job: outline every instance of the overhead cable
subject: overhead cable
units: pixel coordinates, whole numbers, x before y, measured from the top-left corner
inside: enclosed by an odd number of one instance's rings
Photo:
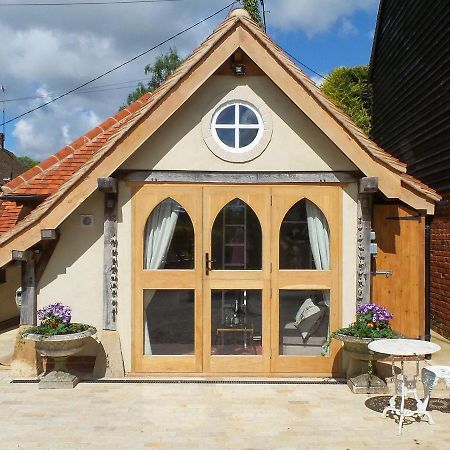
[[[227,5],[214,13],[203,19],[202,19],[189,27],[175,34],[149,49],[139,54],[119,65],[118,65],[96,77],[50,100],[40,105],[3,122],[0,126],[5,125],[46,106],[92,83],[102,78],[147,54],[159,47],[163,45],[212,18],[239,2],[236,0]]]

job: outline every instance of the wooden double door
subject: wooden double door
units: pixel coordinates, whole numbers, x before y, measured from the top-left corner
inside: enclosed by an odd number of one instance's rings
[[[322,347],[331,330],[338,328],[340,321],[339,273],[341,232],[341,192],[338,186],[285,185],[281,186],[205,185],[175,185],[148,184],[135,187],[133,198],[133,328],[132,351],[134,372],[230,374],[332,374],[337,348],[333,344],[327,355],[322,356]]]

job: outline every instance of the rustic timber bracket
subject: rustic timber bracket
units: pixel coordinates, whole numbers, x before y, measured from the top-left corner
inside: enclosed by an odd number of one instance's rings
[[[16,250],[12,250],[12,259],[21,263],[21,276],[22,302],[20,312],[20,325],[37,325],[37,291],[39,282],[49,262],[59,240],[59,231],[56,229],[43,229],[41,232],[41,241],[31,249],[26,251]]]
[[[370,303],[371,254],[370,250],[371,242],[371,230],[372,212],[373,196],[378,190],[378,177],[365,177],[360,179],[359,184],[358,209],[357,228],[357,305]]]
[[[118,206],[118,182],[116,178],[110,177],[105,178],[98,178],[98,190],[104,193],[104,252],[103,275],[103,329],[108,330],[117,330],[116,318],[118,311],[118,249],[117,228]]]

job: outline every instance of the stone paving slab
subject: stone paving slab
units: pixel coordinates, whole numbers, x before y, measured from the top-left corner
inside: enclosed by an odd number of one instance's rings
[[[450,449],[450,391],[438,393],[442,401],[436,405],[442,409],[431,411],[436,424],[431,426],[425,422],[405,424],[402,437],[396,435],[397,425],[393,419],[384,419],[378,411],[387,402],[388,396],[379,397],[352,394],[345,385],[291,385],[213,384],[97,384],[80,383],[74,390],[39,390],[37,384],[10,384],[7,370],[0,370],[0,450],[19,449],[173,449],[343,449],[416,449],[437,450]]]

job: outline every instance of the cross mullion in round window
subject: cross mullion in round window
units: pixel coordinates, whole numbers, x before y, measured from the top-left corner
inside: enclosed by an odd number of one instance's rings
[[[212,119],[212,134],[220,146],[226,150],[236,153],[242,153],[248,151],[258,144],[263,134],[263,121],[258,111],[252,106],[246,103],[240,102],[235,102],[226,104],[217,110]]]

